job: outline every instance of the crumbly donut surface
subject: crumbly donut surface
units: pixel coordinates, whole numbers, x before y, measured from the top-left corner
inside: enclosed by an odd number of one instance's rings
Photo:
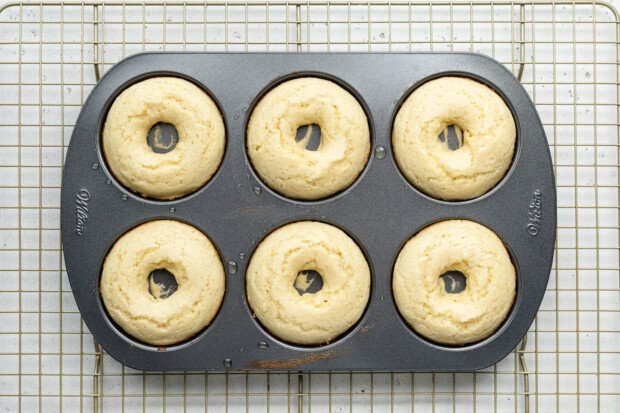
[[[410,183],[431,196],[447,200],[463,200],[475,198],[487,192],[501,180],[510,167],[515,149],[516,127],[511,112],[502,98],[487,86],[473,80],[459,77],[443,77],[425,83],[414,91],[405,101],[396,116],[392,135],[393,153],[400,169]],[[450,150],[447,144],[437,139],[444,129],[453,123],[463,130],[463,145],[456,150]]]
[[[397,257],[393,274],[393,291],[398,310],[410,326],[421,335],[435,342],[450,345],[461,345],[481,340],[492,334],[505,319],[514,302],[516,286],[516,272],[509,255],[501,240],[491,230],[474,222],[462,220],[449,220],[437,223],[425,228],[407,242]],[[441,275],[451,270],[460,271],[466,278],[466,289],[456,294],[447,292]]]
[[[324,344],[336,338],[354,325],[361,318],[369,299],[371,279],[369,266],[362,252],[355,242],[340,229],[324,223],[304,221],[286,225],[269,234],[259,245],[251,258],[246,275],[246,291],[250,307],[257,318],[270,332],[281,339],[295,344],[312,345]],[[298,272],[305,270],[316,270],[323,279],[323,289],[313,294],[299,294],[295,287]]]
[[[126,333],[143,342],[154,345],[170,345],[189,339],[207,326],[216,315],[223,299],[225,287],[225,277],[224,268],[218,253],[212,243],[203,233],[191,226],[177,221],[159,220],[143,224],[129,231],[116,241],[104,261],[100,286],[103,302],[110,316]],[[164,268],[174,275],[178,285],[177,290],[165,299],[155,297],[149,293],[149,274],[154,270]]]
[[[188,81],[172,77],[157,77],[145,80],[128,87],[115,99],[106,118],[102,140],[106,163],[114,176],[124,185],[143,196],[165,200],[177,198],[195,191],[209,181],[220,165],[225,150],[225,129],[222,115],[213,100],[200,88]],[[156,153],[148,145],[147,136],[151,127],[160,122],[170,123],[176,127],[179,137],[178,143],[169,153]]]
[[[303,77],[284,82],[270,91],[261,99],[252,112],[247,131],[247,150],[253,166],[260,177],[269,187],[286,196],[299,199],[311,200],[323,198],[345,189],[353,183],[365,166],[370,152],[370,132],[366,115],[357,99],[340,86],[328,80],[310,77]],[[299,126],[317,124],[321,129],[321,143],[316,151],[308,150],[294,140]]]

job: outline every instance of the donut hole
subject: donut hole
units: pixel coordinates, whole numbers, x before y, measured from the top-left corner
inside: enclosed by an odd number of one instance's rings
[[[321,127],[317,124],[313,123],[299,126],[296,133],[295,140],[299,145],[310,151],[317,151],[321,145],[322,139]]]
[[[438,137],[439,141],[446,145],[451,151],[455,151],[462,147],[464,143],[464,133],[463,129],[459,126],[455,124],[450,124],[440,133]]]
[[[163,154],[170,152],[175,148],[179,140],[179,135],[175,126],[169,123],[163,122],[158,122],[151,127],[147,135],[147,143],[148,145],[154,153]]]
[[[178,288],[178,283],[175,276],[171,272],[164,268],[152,270],[148,277],[148,292],[156,299],[166,299],[176,292]]]
[[[307,270],[303,270],[298,273],[294,283],[294,287],[300,295],[309,294],[314,294],[320,291],[323,287],[323,279],[319,272],[315,270],[309,269]]]
[[[444,283],[444,287],[446,292],[450,294],[456,294],[460,293],[465,290],[466,286],[466,279],[465,275],[461,272],[456,270],[449,270],[440,276]]]

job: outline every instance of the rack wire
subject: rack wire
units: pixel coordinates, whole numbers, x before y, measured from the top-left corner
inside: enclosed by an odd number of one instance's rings
[[[131,1],[52,1],[6,4],[0,8],[0,278],[0,404],[7,411],[89,410],[330,411],[613,411],[620,406],[620,293],[619,220],[620,15],[608,4],[600,1],[496,2],[443,1],[419,2],[385,1],[338,1],[304,2],[275,0],[258,3],[234,1],[211,3],[175,0],[153,3]],[[554,264],[543,304],[524,341],[500,363],[482,371],[467,373],[373,373],[351,372],[297,373],[147,373],[126,368],[107,355],[93,339],[76,309],[63,264],[59,224],[60,182],[65,153],[80,107],[100,76],[122,57],[144,50],[227,51],[472,51],[493,56],[517,75],[537,106],[547,134],[557,180],[558,208],[558,238]]]

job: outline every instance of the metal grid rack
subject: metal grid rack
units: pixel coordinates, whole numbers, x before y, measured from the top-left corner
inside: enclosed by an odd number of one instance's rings
[[[6,411],[144,410],[277,411],[594,411],[612,412],[620,406],[620,259],[619,254],[620,16],[610,5],[597,1],[501,2],[438,1],[420,3],[395,0],[368,3],[361,1],[304,2],[275,0],[262,3],[234,1],[204,4],[193,0],[150,3],[131,1],[11,3],[0,8],[0,319],[0,404]],[[495,57],[519,77],[536,104],[545,127],[555,167],[558,190],[558,237],[555,262],[543,304],[523,343],[495,367],[472,373],[239,373],[143,373],[122,366],[106,354],[91,337],[75,305],[63,266],[59,224],[60,183],[65,151],[80,107],[99,77],[122,57],[142,50],[317,51],[476,51]]]

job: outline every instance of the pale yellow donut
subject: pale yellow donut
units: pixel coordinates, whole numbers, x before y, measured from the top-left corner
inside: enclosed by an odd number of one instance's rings
[[[487,192],[502,179],[511,164],[515,148],[516,132],[515,122],[509,109],[503,99],[487,86],[470,79],[455,77],[442,77],[423,84],[407,98],[396,116],[392,135],[393,153],[400,169],[410,183],[431,196],[447,200],[463,200],[475,198]],[[446,127],[455,124],[463,130],[463,146],[456,150],[452,150],[437,138]]]
[[[366,308],[370,292],[370,269],[362,252],[355,242],[341,230],[333,226],[318,222],[304,221],[286,225],[269,234],[259,245],[251,258],[246,275],[246,288],[249,305],[257,318],[270,332],[281,339],[292,343],[310,345],[325,344],[345,332],[357,322]],[[323,277],[323,288],[314,294],[307,293],[300,295],[294,287],[298,273],[305,270],[315,270]]]
[[[366,115],[358,101],[347,91],[333,82],[319,78],[305,77],[284,82],[270,91],[261,99],[252,112],[247,131],[247,147],[250,160],[261,179],[274,190],[290,197],[307,200],[319,199],[336,193],[350,186],[360,174],[368,159],[370,148],[370,134]],[[321,143],[317,151],[307,150],[295,140],[297,130],[301,125],[318,124],[321,129]]]
[[[103,302],[110,316],[125,332],[143,342],[155,345],[170,345],[190,338],[209,325],[217,313],[223,299],[225,287],[225,275],[223,265],[213,244],[203,233],[191,226],[177,221],[159,220],[143,224],[129,231],[116,241],[104,261],[100,286]],[[174,275],[178,284],[178,290],[166,298],[155,298],[149,291],[149,273],[162,267]]]
[[[513,304],[516,286],[516,273],[507,250],[495,233],[480,224],[463,220],[450,220],[437,223],[425,228],[407,242],[397,257],[393,274],[393,293],[399,311],[409,325],[422,336],[439,343],[453,345],[461,345],[481,340],[492,334],[505,319]],[[459,271],[466,277],[466,287],[461,293],[447,293],[441,276],[450,270]]]
[[[135,84],[123,91],[114,101],[107,116],[102,137],[105,159],[111,172],[123,185],[144,196],[163,200],[174,199],[195,191],[209,181],[220,165],[225,147],[225,129],[221,113],[211,98],[200,88],[188,81],[172,77],[159,77],[148,79]],[[166,153],[156,153],[147,144],[147,135],[152,126],[160,122],[165,122],[174,125],[178,131],[179,139],[174,149]]]

